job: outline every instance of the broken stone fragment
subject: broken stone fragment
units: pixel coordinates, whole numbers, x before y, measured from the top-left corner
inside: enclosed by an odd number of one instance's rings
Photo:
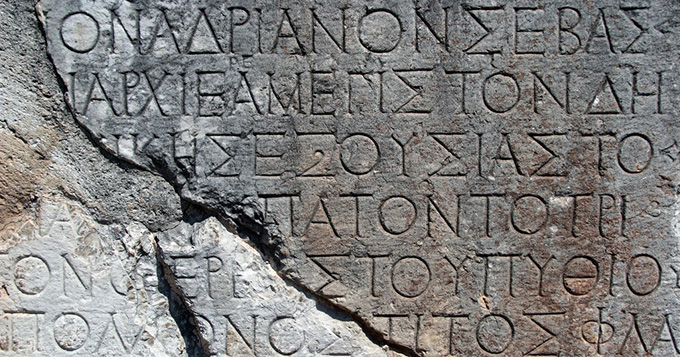
[[[680,140],[679,3],[668,0],[650,2],[590,1],[497,2],[399,1],[211,1],[150,0],[140,1],[42,0],[37,6],[48,49],[72,115],[111,161],[130,163],[162,176],[184,201],[182,223],[175,217],[175,235],[158,235],[165,275],[183,299],[187,318],[200,328],[201,346],[220,353],[319,353],[330,339],[308,340],[305,302],[286,312],[289,300],[270,306],[258,301],[280,301],[257,279],[234,276],[230,258],[219,255],[223,242],[210,238],[218,225],[196,217],[215,216],[252,243],[272,266],[286,281],[349,315],[376,339],[418,355],[668,355],[677,353],[680,258],[678,247],[678,144]],[[253,305],[238,305],[238,317],[226,304],[240,299]],[[177,197],[155,188],[147,198]],[[144,232],[140,226],[125,224],[129,232]],[[152,230],[170,232],[170,224]],[[158,208],[159,223],[167,214]],[[260,304],[263,316],[251,311]],[[188,211],[201,206],[200,216]],[[287,297],[284,287],[273,289]]]
[[[207,343],[211,354],[241,356],[256,355],[379,356],[397,355],[383,349],[369,340],[360,327],[346,316],[325,306],[312,297],[286,282],[275,272],[258,251],[249,245],[247,241],[231,233],[215,218],[210,218],[193,224],[182,224],[170,231],[158,233],[158,243],[162,258],[169,268],[175,285],[198,323],[201,336]]]
[[[62,197],[40,198],[36,216],[25,215],[21,222],[2,230],[2,246],[0,252],[0,350],[11,355],[135,355],[180,356],[187,355],[185,342],[175,321],[170,314],[168,300],[159,281],[159,270],[153,241],[147,231],[138,226],[102,225],[93,220],[76,202]]]

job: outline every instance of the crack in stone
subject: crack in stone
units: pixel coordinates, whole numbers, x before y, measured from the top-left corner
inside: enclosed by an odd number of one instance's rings
[[[269,234],[266,225],[256,221],[244,213],[235,213],[235,216],[226,218],[218,214],[216,216],[226,229],[235,233],[250,243],[266,258],[265,263],[272,265],[277,274],[288,284],[330,309],[335,313],[347,315],[360,326],[362,330],[371,341],[378,345],[388,346],[390,350],[409,356],[420,356],[421,354],[409,347],[384,338],[381,332],[373,328],[362,318],[348,309],[334,303],[287,277],[282,270],[280,251],[267,242],[280,239]],[[168,298],[171,315],[176,322],[187,345],[187,352],[198,351],[204,356],[210,356],[209,349],[210,343],[201,335],[195,315],[187,304],[186,299],[174,281],[174,277],[169,266],[160,258],[161,250],[160,246],[156,243],[158,265],[159,265],[158,277],[169,289],[165,292],[161,291]],[[159,170],[157,174],[152,170],[127,161],[106,150],[90,132],[75,117],[71,107],[67,103],[67,107],[78,127],[95,146],[104,157],[112,163],[124,169],[132,168],[144,170],[151,173],[160,175],[177,190],[181,190],[181,185],[172,183],[168,178],[169,173],[164,170]],[[185,204],[189,204],[192,208],[212,212],[209,208],[203,206],[196,202],[192,202],[178,193],[179,198]],[[57,78],[60,88],[66,96],[66,86],[58,75]],[[188,319],[189,326],[182,320],[183,316]],[[160,169],[164,165],[157,165],[155,169]],[[53,59],[49,57],[52,64]]]
[[[228,212],[234,217],[225,217],[217,213],[209,213],[216,217],[227,230],[231,231],[247,241],[265,258],[265,263],[270,264],[279,277],[287,284],[326,307],[332,310],[336,314],[349,316],[363,331],[372,342],[378,345],[386,346],[391,350],[408,356],[417,356],[422,355],[410,347],[385,339],[380,331],[371,327],[369,323],[359,316],[348,309],[332,302],[286,276],[282,269],[286,266],[281,263],[283,259],[277,245],[283,244],[280,237],[269,235],[267,224],[259,222],[243,212]],[[199,351],[205,356],[210,356],[209,350],[210,342],[203,337],[196,319],[196,315],[191,309],[176,282],[170,268],[161,257],[162,250],[156,241],[156,255],[158,267],[157,275],[159,279],[168,288],[161,292],[168,297],[171,315],[175,320],[187,345],[187,352]],[[178,182],[165,163],[151,157],[152,168],[144,167],[138,164],[120,157],[108,149],[78,120],[75,111],[69,103],[67,85],[59,75],[53,58],[47,49],[45,52],[53,68],[58,85],[63,94],[65,105],[77,126],[108,161],[124,169],[134,168],[143,170],[163,177],[176,191],[182,203],[187,204],[193,209],[197,209],[205,213],[214,211],[209,208],[183,197],[180,192],[183,184]],[[35,13],[42,35],[47,38],[42,8],[37,3]],[[189,325],[181,318],[187,318]]]
[[[168,300],[170,316],[174,319],[185,342],[188,356],[201,356],[205,357],[210,356],[209,348],[210,342],[204,338],[200,330],[196,315],[188,304],[187,300],[182,291],[178,286],[170,267],[164,260],[162,256],[163,253],[156,237],[155,247],[157,266],[157,275],[159,282],[159,290]]]
[[[242,238],[257,250],[263,258],[263,263],[270,265],[279,277],[286,283],[328,309],[335,315],[346,316],[356,323],[373,343],[380,346],[386,346],[391,350],[407,356],[421,356],[422,354],[410,347],[386,339],[380,331],[374,328],[359,315],[340,305],[336,304],[301,284],[291,279],[281,272],[282,265],[276,247],[270,247],[265,243],[277,238],[269,236],[268,225],[260,223],[243,213],[235,218],[225,218],[218,215],[215,216],[224,228]],[[202,213],[202,219],[212,216],[210,209],[181,197],[184,203],[190,205],[188,210],[195,210]]]

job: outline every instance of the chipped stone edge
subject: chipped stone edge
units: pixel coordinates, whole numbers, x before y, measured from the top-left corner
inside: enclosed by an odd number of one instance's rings
[[[365,319],[349,309],[333,302],[288,276],[281,268],[290,264],[283,264],[284,260],[295,259],[290,257],[284,258],[279,255],[278,246],[284,245],[285,241],[275,224],[268,224],[257,218],[251,216],[246,208],[254,209],[257,214],[259,209],[254,202],[246,203],[221,212],[217,212],[194,200],[182,194],[183,182],[173,182],[163,173],[155,172],[135,161],[119,157],[102,143],[80,120],[71,104],[66,84],[63,80],[47,47],[46,17],[42,5],[42,1],[38,0],[35,6],[35,15],[45,42],[45,53],[50,63],[63,97],[65,105],[77,125],[97,149],[110,161],[119,167],[122,161],[131,164],[136,168],[161,177],[175,189],[181,202],[187,203],[203,212],[208,216],[215,216],[226,229],[236,235],[247,240],[259,253],[264,263],[269,265],[284,282],[328,308],[350,317],[361,329],[370,341],[383,348],[408,356],[422,356],[422,352],[414,351],[412,347],[400,344],[385,337],[383,333],[370,325]],[[200,340],[201,349],[209,357],[209,343],[201,333],[197,323],[195,313],[175,281],[169,266],[162,259],[157,261],[163,272],[163,277],[170,287],[172,291],[189,313],[188,319],[195,328],[197,336]],[[159,243],[154,241],[158,256],[162,253]],[[189,337],[182,334],[185,339]]]

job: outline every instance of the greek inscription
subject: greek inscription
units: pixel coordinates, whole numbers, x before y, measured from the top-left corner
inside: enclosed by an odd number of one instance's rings
[[[64,313],[58,317],[54,324],[54,339],[57,345],[62,349],[66,351],[75,351],[81,348],[88,340],[90,331],[90,327],[86,319],[81,315],[77,313]]]
[[[167,5],[161,2],[122,2],[111,9],[78,0],[57,7],[55,0],[42,0],[48,49],[66,88],[68,104],[79,122],[106,151],[167,178],[183,197],[241,228],[252,230],[278,272],[327,303],[354,314],[371,330],[410,353],[425,355],[678,355],[675,291],[680,288],[677,247],[677,62],[678,22],[673,1],[610,3],[509,1],[500,3],[430,1],[381,3],[302,1],[280,4],[257,1]],[[281,291],[264,291],[217,249],[186,249],[166,253],[169,268],[186,299],[213,307],[195,318],[214,355],[343,355],[346,340],[337,335],[322,339],[301,314],[281,308],[263,314],[242,305],[257,295],[277,304]],[[37,301],[49,294],[90,302],[105,293],[123,299],[133,296],[133,279],[111,272],[102,284],[91,263],[66,250],[49,255],[24,251],[8,255],[9,293]],[[91,353],[111,350],[134,354],[144,331],[122,312],[99,319],[75,308],[48,315],[53,328],[44,340],[60,351]],[[87,236],[93,231],[66,212],[43,230]],[[3,350],[12,339],[2,336]]]
[[[51,271],[47,262],[43,259],[37,256],[28,256],[19,258],[15,264],[14,271],[14,283],[18,290],[27,295],[36,295],[43,291],[47,286],[51,278]]]

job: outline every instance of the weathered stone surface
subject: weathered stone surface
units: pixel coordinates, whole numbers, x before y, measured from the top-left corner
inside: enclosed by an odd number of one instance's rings
[[[352,315],[389,342],[424,355],[631,355],[676,353],[678,293],[678,118],[678,4],[673,1],[554,1],[459,2],[455,1],[283,1],[43,1],[37,6],[51,55],[73,114],[99,145],[114,156],[164,176],[184,198],[236,225],[269,257],[283,276]]]
[[[171,271],[184,299],[198,321],[202,337],[208,345],[209,353],[217,355],[262,355],[374,356],[397,355],[392,352],[387,352],[366,338],[359,326],[320,304],[283,281],[256,250],[239,237],[232,234],[214,217],[192,225],[184,224],[170,231],[159,234],[159,244],[163,258]]]
[[[130,237],[127,229],[140,224],[162,229],[182,217],[178,198],[164,181],[153,175],[117,165],[103,157],[74,123],[63,102],[62,94],[44,49],[44,40],[35,17],[34,5],[29,2],[5,2],[0,5],[0,25],[4,29],[0,35],[0,86],[4,94],[0,99],[0,161],[0,277],[2,288],[0,296],[0,352],[5,355],[184,355],[187,345],[171,314],[165,294],[170,294],[162,281],[154,281],[157,269],[154,255],[146,257],[139,246],[139,237]],[[123,237],[130,250],[123,250]]]
[[[37,206],[35,217],[29,215],[2,230],[2,245],[0,249],[0,284],[2,293],[0,297],[0,351],[23,355],[144,355],[175,356],[186,355],[186,346],[174,319],[170,316],[168,301],[159,284],[159,273],[152,236],[137,224],[128,227],[102,226],[94,221],[74,202],[62,197],[54,197],[50,199],[41,198]]]
[[[0,86],[5,94],[0,98],[0,276],[0,352],[4,355],[55,355],[92,356],[141,355],[200,356],[212,346],[202,346],[195,322],[196,318],[181,299],[180,282],[157,257],[160,253],[155,238],[158,233],[173,229],[175,235],[181,231],[177,227],[210,215],[183,203],[167,182],[157,175],[137,169],[95,148],[67,110],[53,68],[47,57],[43,36],[40,32],[33,4],[29,2],[5,2],[0,5],[0,43]],[[325,347],[330,351],[341,349],[354,355],[384,353],[383,349],[366,338],[361,330],[342,315],[321,307],[317,308],[309,296],[304,304],[298,300],[302,295],[287,288],[278,301],[281,306],[294,302],[308,314],[298,314],[310,321],[325,321],[342,340]],[[236,308],[256,312],[257,301],[245,299]],[[326,340],[307,341],[306,346],[321,347]],[[268,274],[271,287],[285,283]],[[253,254],[251,263],[263,269],[264,261],[256,261]],[[308,334],[312,338],[325,330],[319,329]],[[238,355],[249,355],[235,343],[239,351]],[[293,297],[296,301],[284,301],[284,296]]]

